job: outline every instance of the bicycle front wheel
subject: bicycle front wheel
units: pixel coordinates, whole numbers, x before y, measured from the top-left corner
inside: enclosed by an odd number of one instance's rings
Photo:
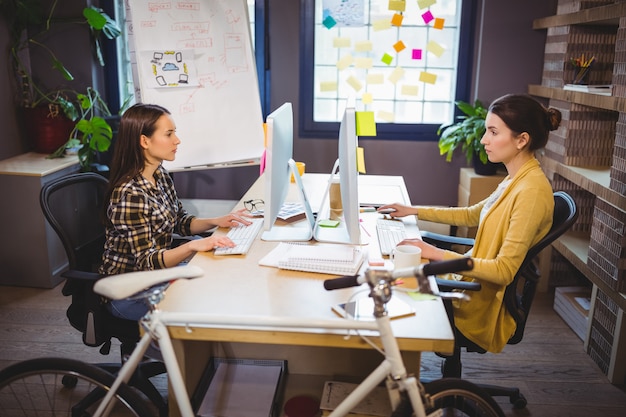
[[[426,406],[427,413],[431,413],[437,410],[441,412],[440,416],[455,417],[504,417],[504,413],[494,399],[482,389],[476,385],[468,381],[455,378],[444,378],[425,384],[425,390],[431,399]]]
[[[71,359],[59,358],[43,358],[19,362],[0,371],[0,408],[3,416],[20,417],[52,416],[57,417],[76,417],[91,416],[114,381],[114,375],[92,365]],[[122,384],[113,399],[113,407],[110,416],[128,417],[153,417],[155,413],[143,398],[126,384]]]

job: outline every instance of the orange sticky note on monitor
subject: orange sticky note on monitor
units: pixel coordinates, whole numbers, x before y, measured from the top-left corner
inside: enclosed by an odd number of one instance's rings
[[[374,113],[370,111],[356,111],[356,130],[357,136],[376,136],[376,126],[374,118]]]

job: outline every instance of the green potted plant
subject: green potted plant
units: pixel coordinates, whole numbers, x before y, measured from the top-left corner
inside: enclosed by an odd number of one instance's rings
[[[117,24],[101,9],[94,7],[85,7],[80,17],[63,19],[55,17],[58,0],[48,1],[50,9],[44,9],[42,0],[0,0],[0,13],[7,22],[10,35],[10,60],[16,82],[18,101],[24,115],[39,115],[43,118],[39,122],[23,121],[30,135],[37,134],[31,129],[43,127],[44,132],[56,134],[54,139],[43,139],[36,143],[34,150],[45,153],[52,153],[52,157],[63,156],[66,148],[77,148],[80,163],[83,170],[88,170],[98,152],[104,152],[109,148],[112,137],[112,130],[105,118],[111,114],[106,103],[96,89],[90,86],[78,89],[73,87],[74,77],[46,42],[46,37],[56,22],[83,24],[88,25],[93,42],[95,56],[100,65],[104,65],[100,44],[100,39],[102,34],[111,39],[120,35],[121,31]],[[36,48],[50,59],[52,69],[61,75],[65,85],[47,89],[42,82],[35,77],[30,67],[30,52]]]
[[[468,164],[473,164],[477,173],[484,175],[494,175],[497,170],[498,164],[493,164],[489,162],[488,157],[483,146],[480,142],[486,130],[485,125],[485,119],[487,114],[487,110],[480,100],[476,100],[473,105],[469,103],[461,101],[455,103],[458,108],[463,114],[458,116],[456,122],[451,124],[442,124],[437,131],[437,135],[440,137],[438,144],[440,155],[446,155],[446,161],[450,162],[454,152],[459,146],[466,157]]]

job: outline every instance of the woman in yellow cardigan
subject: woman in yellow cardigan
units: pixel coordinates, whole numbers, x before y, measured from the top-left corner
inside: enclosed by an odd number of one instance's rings
[[[391,204],[379,208],[396,210],[390,216],[397,217],[415,215],[424,220],[459,226],[478,227],[474,246],[469,254],[474,259],[474,269],[466,273],[461,279],[481,282],[482,290],[472,294],[470,302],[462,302],[454,306],[454,315],[457,337],[463,337],[491,352],[500,352],[515,331],[515,323],[502,304],[506,286],[511,283],[529,248],[545,236],[551,227],[554,207],[553,192],[550,184],[533,153],[546,145],[550,131],[557,129],[561,120],[561,113],[555,108],[547,109],[528,95],[506,95],[491,103],[486,119],[486,132],[481,140],[491,162],[505,164],[508,174],[493,194],[486,199],[470,207],[439,208],[424,206],[413,207],[399,204]],[[441,249],[417,239],[408,239],[400,243],[418,246],[422,249],[422,258],[438,261],[464,256],[455,252]]]

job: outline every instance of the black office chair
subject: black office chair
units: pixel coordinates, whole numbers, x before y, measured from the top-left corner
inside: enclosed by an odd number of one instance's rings
[[[504,297],[504,305],[515,321],[517,326],[514,335],[509,339],[508,344],[517,344],[522,340],[526,323],[535,294],[540,277],[536,259],[537,255],[572,226],[578,217],[576,205],[572,197],[562,191],[556,191],[554,195],[555,205],[553,217],[553,223],[547,235],[534,246],[530,248],[518,271],[515,275],[512,283],[507,286]],[[443,377],[461,377],[462,370],[461,359],[461,348],[465,348],[467,352],[487,353],[485,349],[464,338],[457,338],[454,353],[450,356],[445,357],[442,369]],[[528,402],[517,388],[502,387],[489,385],[481,385],[491,396],[507,396],[515,408],[524,408]],[[473,239],[447,236],[427,232],[423,232],[422,236],[424,240],[440,247],[450,247],[454,245],[473,246]],[[441,291],[450,291],[456,289],[480,290],[480,286],[476,283],[461,283],[464,287],[457,286],[455,281],[436,279]],[[452,324],[453,322],[451,303],[446,305]]]
[[[137,322],[118,318],[109,313],[101,296],[93,293],[93,285],[101,276],[96,272],[104,250],[105,230],[103,220],[103,204],[109,181],[102,176],[94,173],[80,173],[63,177],[47,184],[42,189],[40,195],[40,204],[46,219],[57,234],[64,247],[68,259],[69,269],[61,274],[66,280],[62,292],[65,296],[71,296],[72,300],[67,312],[67,316],[72,326],[83,333],[83,341],[87,346],[98,347],[103,355],[109,354],[113,338],[120,340],[121,362],[96,364],[110,373],[117,373],[124,359],[131,353],[139,339],[139,327]],[[144,361],[129,383],[146,395],[159,410],[162,416],[167,415],[167,402],[148,378],[165,373],[164,363],[157,361]]]

